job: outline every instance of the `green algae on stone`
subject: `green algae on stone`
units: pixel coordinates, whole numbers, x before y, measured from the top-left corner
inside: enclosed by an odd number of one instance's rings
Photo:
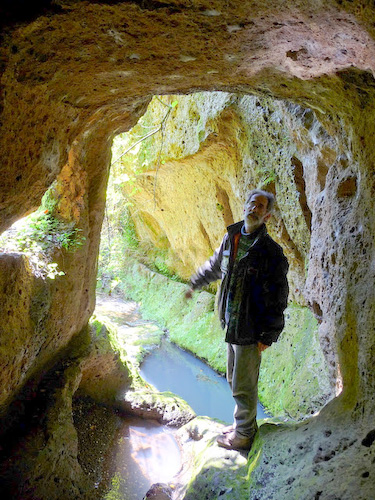
[[[312,313],[306,308],[290,304],[286,311],[286,326],[277,343],[274,344],[262,354],[262,360],[259,383],[260,398],[272,414],[289,416],[293,418],[302,418],[319,410],[333,395],[326,363],[319,344],[317,322]]]
[[[92,316],[89,323],[91,331],[92,340],[95,346],[96,351],[100,354],[112,353],[119,357],[124,367],[128,367],[129,361],[128,356],[124,344],[119,336],[117,328],[109,321],[102,317],[96,316]]]
[[[81,395],[87,395],[97,402],[104,403],[114,404],[118,398],[126,390],[133,384],[137,374],[132,368],[123,345],[118,341],[116,327],[94,316],[87,328],[90,339],[90,343],[86,352],[86,356],[81,358],[81,380],[77,393]]]
[[[146,384],[145,388],[127,392],[122,400],[118,402],[119,409],[146,419],[156,420],[161,423],[179,427],[193,419],[196,415],[189,405],[181,398],[175,394],[167,391],[163,392],[158,392]]]
[[[181,475],[185,484],[178,493],[186,500],[194,500],[204,498],[210,499],[247,500],[249,495],[247,452],[229,451],[217,446],[216,439],[221,432],[223,425],[207,417],[197,417],[179,430],[176,436],[181,447],[184,466]],[[182,478],[176,477],[176,483],[180,482]]]

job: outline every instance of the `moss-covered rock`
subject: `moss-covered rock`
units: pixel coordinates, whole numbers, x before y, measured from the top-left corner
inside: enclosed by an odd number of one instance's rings
[[[90,322],[88,328],[91,341],[88,353],[83,360],[81,366],[82,375],[77,395],[84,394],[101,403],[113,404],[132,384],[132,376],[126,353],[122,344],[118,341],[116,329],[108,323],[104,325],[103,321],[95,317]]]
[[[179,427],[195,417],[195,413],[186,402],[176,395],[168,392],[159,392],[143,380],[139,373],[140,362],[149,350],[158,346],[165,333],[153,324],[140,318],[135,304],[114,299],[106,301],[103,297],[99,302],[98,310],[102,313],[100,322],[95,316],[91,323],[91,330],[95,330],[92,354],[83,361],[83,381],[77,394],[83,393],[88,394],[97,401],[109,403],[121,412],[147,419],[156,420],[161,423]],[[88,371],[86,367],[93,365],[94,369]]]
[[[176,477],[174,483],[177,497],[192,500],[204,498],[211,499],[223,498],[227,499],[242,500],[249,498],[247,452],[229,451],[219,447],[215,442],[222,429],[223,425],[206,417],[198,417],[177,431],[177,438],[181,446],[183,466],[181,473]]]
[[[291,417],[297,419],[303,418],[319,410],[333,395],[333,389],[318,339],[317,322],[311,312],[305,307],[290,305],[286,312],[286,326],[278,342],[263,353],[260,377],[259,392],[261,402],[274,415]],[[216,370],[222,373],[226,372],[226,346],[223,332],[214,309],[214,296],[207,292],[196,292],[192,300],[186,300],[185,295],[188,287],[147,269],[143,266],[135,263],[124,275],[120,287],[128,296],[140,301],[142,313],[168,329],[170,340],[200,357]]]
[[[187,423],[195,417],[195,413],[183,399],[170,392],[157,392],[150,387],[147,387],[142,390],[128,391],[122,400],[117,403],[118,408],[128,413],[141,417],[141,418],[154,420],[167,425],[179,427]]]
[[[334,389],[327,365],[319,343],[317,321],[308,308],[290,304],[286,311],[286,326],[277,343],[273,344],[271,348],[263,352],[259,384],[260,397],[272,415],[287,416],[297,419],[313,414],[323,407],[334,395]]]

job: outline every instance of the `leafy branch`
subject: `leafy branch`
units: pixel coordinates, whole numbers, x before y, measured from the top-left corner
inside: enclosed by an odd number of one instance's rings
[[[170,113],[175,106],[176,108],[176,106],[178,102],[177,101],[173,101],[171,105],[168,105],[163,102],[158,96],[157,98],[163,105],[168,107],[168,110],[161,123],[159,129],[161,132],[161,143],[158,155],[155,174],[154,187],[153,193],[154,207],[155,209],[156,203],[156,194],[157,178],[158,172],[160,168],[161,162],[161,155],[164,144],[165,130],[165,126]]]
[[[164,103],[160,98],[156,96],[157,100],[159,100],[164,106],[168,107],[168,110],[157,129],[150,132],[141,138],[133,144],[128,148],[115,160],[109,165],[112,166],[116,163],[125,155],[139,144],[150,137],[154,135],[160,131],[162,131],[162,138],[163,136],[166,122],[169,116],[171,111],[178,105],[178,101],[174,101],[171,105]],[[159,157],[160,159],[160,152]]]

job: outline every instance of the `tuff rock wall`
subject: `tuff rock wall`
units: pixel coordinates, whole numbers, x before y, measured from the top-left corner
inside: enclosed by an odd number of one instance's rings
[[[200,356],[205,357],[201,340],[211,330],[217,332],[217,338],[222,346],[222,331],[215,316],[211,321],[206,333],[201,331],[199,314],[194,319],[187,313],[183,301],[175,308],[176,294],[159,289],[155,280],[132,279],[131,259],[145,260],[162,272],[182,277],[187,281],[196,268],[208,258],[219,245],[228,225],[242,218],[243,203],[249,190],[255,187],[263,187],[276,194],[277,207],[267,226],[270,233],[282,245],[290,263],[288,278],[290,287],[290,302],[303,307],[290,306],[286,312],[286,326],[279,342],[263,355],[260,379],[260,400],[273,415],[298,416],[315,413],[337,392],[336,383],[340,384],[340,376],[337,372],[336,352],[333,345],[324,345],[325,363],[319,343],[315,343],[316,323],[306,310],[305,285],[311,236],[311,213],[306,196],[306,183],[317,192],[325,181],[326,170],[321,171],[319,181],[303,165],[326,165],[342,154],[341,138],[330,136],[311,109],[263,97],[221,92],[201,92],[188,95],[154,97],[144,116],[132,130],[115,138],[108,191],[107,218],[104,225],[102,255],[107,244],[107,234],[117,228],[121,244],[112,242],[112,259],[119,263],[116,272],[109,267],[103,277],[120,275],[125,293],[141,301],[143,310],[169,328],[172,339],[179,338],[183,345]],[[132,220],[139,243],[134,251],[134,242],[123,239],[125,221]],[[180,338],[176,332],[181,330],[185,332]],[[200,294],[199,302],[205,301]],[[126,244],[131,246],[124,252]],[[156,308],[151,304],[156,300]]]
[[[250,498],[272,498],[276,491],[279,498],[299,498],[311,491],[311,498],[369,498],[373,495],[375,430],[373,424],[375,373],[372,361],[375,349],[374,332],[374,143],[374,10],[370,1],[293,2],[275,1],[260,2],[182,1],[136,3],[45,0],[26,7],[22,1],[2,8],[1,82],[0,193],[1,230],[38,206],[44,192],[66,165],[74,172],[80,172],[77,190],[71,177],[72,198],[82,200],[77,224],[87,239],[78,254],[64,256],[66,276],[51,287],[42,283],[42,324],[38,321],[29,297],[21,303],[18,296],[28,295],[35,285],[25,263],[3,256],[1,316],[2,415],[6,415],[11,402],[50,367],[75,335],[85,327],[93,309],[96,262],[104,204],[112,137],[136,124],[152,95],[188,93],[199,90],[254,94],[287,101],[312,110],[325,131],[336,140],[336,146],[320,157],[308,152],[320,143],[319,135],[310,144],[305,141],[305,154],[292,161],[304,175],[306,204],[311,212],[311,233],[306,298],[320,318],[321,343],[336,356],[344,391],[316,417],[301,426],[282,427],[261,433],[262,453],[253,456]],[[10,277],[18,275],[23,285],[16,288]],[[64,497],[76,498],[78,489],[71,488]],[[67,391],[73,392],[77,386],[74,376]],[[71,473],[62,467],[61,475]]]
[[[325,182],[327,166],[342,154],[340,139],[329,134],[311,109],[294,104],[263,97],[223,92],[202,92],[187,96],[166,96],[154,98],[139,124],[126,134],[120,135],[115,139],[112,160],[114,175],[114,189],[125,198],[142,246],[152,245],[167,251],[166,262],[171,271],[188,280],[194,270],[217,248],[228,225],[242,218],[243,204],[250,189],[262,187],[274,193],[277,201],[275,212],[268,225],[268,229],[275,239],[281,243],[290,263],[290,298],[302,304],[306,303],[303,292],[310,245],[311,223],[311,210],[307,200],[306,182],[312,191],[320,191]],[[123,202],[109,200],[110,208],[114,202],[117,211]],[[163,129],[147,139],[148,133]],[[302,165],[315,166],[309,170]]]

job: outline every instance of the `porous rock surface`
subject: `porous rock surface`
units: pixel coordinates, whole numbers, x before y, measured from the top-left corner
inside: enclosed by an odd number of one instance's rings
[[[306,196],[306,182],[316,190],[320,189],[314,174],[303,167],[304,163],[316,166],[325,165],[340,156],[339,141],[328,132],[310,109],[269,98],[222,92],[201,92],[188,96],[166,96],[154,98],[141,121],[131,132],[118,136],[114,142],[113,166],[115,177],[128,179],[121,183],[123,195],[129,200],[129,209],[142,245],[150,244],[168,252],[166,262],[171,271],[188,280],[192,272],[217,248],[228,225],[242,218],[243,204],[249,189],[263,187],[276,194],[277,206],[267,226],[270,233],[283,247],[290,264],[289,282],[291,299],[304,305],[305,264],[308,259],[311,231],[311,213]],[[164,130],[150,140],[144,139],[135,151],[127,155],[120,154],[139,142],[139,137],[145,137],[148,130],[157,130],[162,122]],[[320,167],[320,183],[324,184],[326,171]],[[171,111],[165,111],[172,102],[176,104]]]
[[[4,416],[26,385],[41,376],[71,339],[84,328],[93,310],[97,253],[104,208],[112,136],[130,128],[144,111],[152,95],[187,93],[197,90],[215,90],[262,95],[291,102],[312,110],[326,132],[337,141],[337,146],[320,161],[308,154],[296,156],[303,173],[306,201],[311,213],[311,236],[305,297],[320,318],[321,343],[332,360],[332,371],[342,377],[343,392],[321,414],[305,424],[304,430],[278,427],[272,435],[264,435],[263,451],[251,467],[249,498],[301,498],[343,498],[370,499],[374,489],[374,348],[374,203],[375,181],[373,174],[374,156],[374,9],[369,1],[307,1],[225,2],[221,1],[109,2],[102,3],[74,0],[44,1],[25,6],[18,1],[1,8],[2,35],[1,62],[0,210],[2,230],[39,205],[42,194],[67,164],[73,172],[80,172],[79,179],[72,177],[71,198],[80,199],[79,218],[75,209],[70,212],[87,240],[80,250],[64,257],[64,276],[52,285],[38,285],[40,321],[35,321],[35,309],[23,294],[30,294],[35,282],[23,261],[2,255],[2,286],[1,368],[3,372],[1,412]],[[42,498],[78,498],[85,485],[72,451],[73,462],[55,462],[54,470],[74,476],[73,488],[62,489],[57,486]],[[25,313],[11,315],[8,290],[14,298],[13,306]],[[320,144],[320,138],[311,132],[309,149]],[[27,480],[27,468],[16,468],[21,482]],[[78,386],[79,374],[69,386],[70,396]],[[21,287],[12,289],[11,275],[20,280]],[[290,436],[297,446],[283,449]],[[55,437],[54,428],[42,438]],[[298,481],[295,463],[298,449]]]

